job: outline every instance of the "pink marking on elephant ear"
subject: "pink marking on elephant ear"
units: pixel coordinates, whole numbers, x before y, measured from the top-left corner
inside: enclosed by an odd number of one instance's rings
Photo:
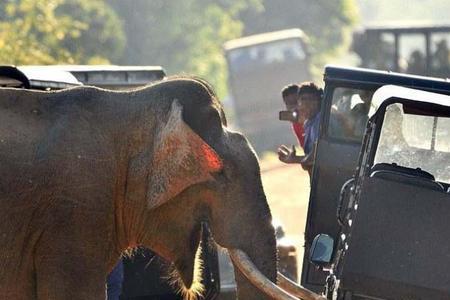
[[[149,207],[156,207],[175,197],[184,190],[195,184],[207,181],[212,179],[211,173],[219,172],[223,167],[222,161],[216,152],[196,133],[182,120],[182,107],[175,99],[168,120],[164,127],[159,131],[155,146],[155,153],[153,159],[153,164],[152,174],[150,178],[148,194],[149,202]]]
[[[222,161],[216,152],[206,143],[202,140],[201,141],[199,156],[200,158],[204,158],[205,165],[205,169],[206,169],[213,173],[218,172],[223,169],[223,163]]]

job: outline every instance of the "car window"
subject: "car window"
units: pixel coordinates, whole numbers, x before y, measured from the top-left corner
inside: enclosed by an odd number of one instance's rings
[[[450,32],[444,32],[442,33],[433,33],[431,36],[430,43],[431,61],[430,72],[432,76],[447,78],[450,73],[450,51],[449,47],[450,43]]]
[[[403,34],[399,36],[399,59],[398,57],[399,65],[399,72],[405,72],[411,74],[423,75],[427,74],[427,60],[426,39],[424,34],[418,33],[413,34]]]
[[[448,162],[450,158],[450,118],[408,114],[404,114],[402,104],[396,103],[388,106],[386,111],[375,157],[374,163],[395,163],[402,166],[413,168],[420,168],[434,175],[436,180],[444,182],[450,183],[450,166]]]
[[[360,89],[337,87],[333,92],[332,103],[329,121],[328,134],[331,137],[349,141],[361,141],[363,136],[370,112],[374,108],[371,108],[371,100],[374,91],[369,89]]]

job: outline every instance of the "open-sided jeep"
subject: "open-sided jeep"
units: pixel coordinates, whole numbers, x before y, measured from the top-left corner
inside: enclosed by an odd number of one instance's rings
[[[448,80],[357,68],[345,68],[333,66],[326,66],[324,76],[325,85],[321,108],[321,122],[315,162],[312,175],[311,188],[305,231],[305,249],[302,269],[301,282],[304,287],[317,292],[322,291],[328,274],[310,262],[309,255],[315,237],[321,233],[326,233],[334,240],[338,240],[342,232],[341,220],[337,216],[340,194],[346,193],[346,189],[341,190],[344,184],[355,175],[367,120],[377,109],[371,99],[374,92],[383,85],[395,85],[448,95],[450,91],[450,84]],[[421,151],[423,161],[427,161],[429,157]],[[421,122],[417,121],[417,126],[426,126]],[[448,156],[447,161],[443,160],[442,165],[448,165]],[[428,259],[441,260],[445,257],[433,258]],[[384,216],[375,216],[379,219]],[[380,235],[385,234],[380,230]],[[425,211],[423,215],[428,215]]]
[[[326,269],[329,275],[326,281],[327,299],[450,299],[450,281],[447,272],[450,266],[450,233],[448,223],[450,212],[450,96],[394,86],[384,86],[375,92],[371,103],[376,108],[368,121],[356,171],[353,177],[343,185],[335,216],[340,226],[339,235],[332,238],[327,234],[318,235],[313,241],[310,260],[322,270]]]

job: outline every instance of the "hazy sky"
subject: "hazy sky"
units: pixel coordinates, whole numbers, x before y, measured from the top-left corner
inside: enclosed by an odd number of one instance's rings
[[[361,17],[360,21],[361,25],[385,22],[392,22],[425,23],[433,22],[450,24],[450,0],[356,0],[360,8],[360,13]]]

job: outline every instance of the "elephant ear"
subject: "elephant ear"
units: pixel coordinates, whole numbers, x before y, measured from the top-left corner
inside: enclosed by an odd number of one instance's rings
[[[182,105],[175,99],[172,104],[167,122],[159,131],[156,137],[149,187],[148,194],[149,204],[150,208],[158,207],[176,196],[187,188],[195,184],[207,181],[212,179],[211,173],[219,172],[223,167],[222,161],[216,152],[197,134],[183,121],[182,114]]]

